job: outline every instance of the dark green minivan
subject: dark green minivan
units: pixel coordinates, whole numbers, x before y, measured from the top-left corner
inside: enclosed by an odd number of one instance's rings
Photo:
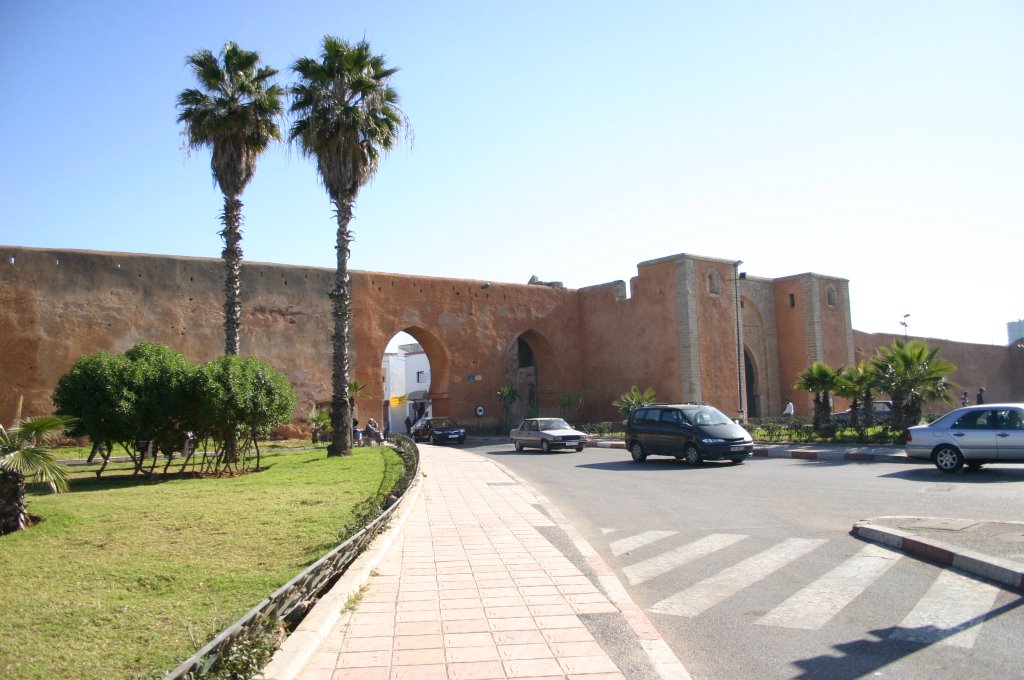
[[[626,422],[625,444],[635,462],[642,462],[650,455],[664,455],[686,460],[690,465],[699,465],[705,460],[727,460],[737,464],[743,462],[753,451],[752,437],[743,427],[712,406],[705,404],[656,404],[635,408]]]

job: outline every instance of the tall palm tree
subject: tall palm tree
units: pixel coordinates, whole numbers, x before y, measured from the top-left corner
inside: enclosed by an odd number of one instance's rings
[[[349,225],[358,191],[376,172],[382,154],[393,148],[407,122],[398,105],[400,96],[388,83],[398,69],[387,67],[383,56],[372,54],[370,46],[365,40],[353,45],[329,35],[323,38],[319,59],[298,58],[291,67],[300,80],[291,89],[293,98],[290,110],[296,115],[290,130],[290,140],[297,142],[303,155],[315,159],[321,180],[335,208],[337,223],[337,267],[331,296],[334,315],[331,419],[333,435],[327,455],[349,455],[352,449],[352,422],[349,386],[352,302],[348,266],[352,236]]]
[[[211,167],[214,179],[224,195],[224,207],[221,217],[223,228],[220,234],[225,244],[222,253],[225,265],[225,354],[238,354],[241,315],[240,288],[242,202],[238,199],[254,175],[258,158],[272,142],[281,140],[281,131],[277,121],[283,113],[282,88],[270,81],[278,73],[275,69],[261,65],[258,52],[242,50],[236,43],[228,41],[218,57],[208,50],[200,50],[186,58],[202,89],[187,88],[178,95],[178,123],[184,123],[189,148],[211,147],[212,151]]]
[[[956,370],[956,365],[937,357],[939,347],[930,347],[922,340],[903,341],[896,339],[891,347],[881,347],[872,361],[873,370],[877,373],[880,388],[889,395],[892,401],[892,414],[891,428],[898,433],[920,421],[922,408],[926,401],[941,401],[951,404],[951,391],[953,387],[947,376]]]
[[[25,420],[7,431],[0,425],[0,534],[22,529],[27,525],[28,517],[24,494],[24,484],[26,475],[32,481],[49,485],[54,492],[65,492],[68,487],[66,470],[42,446],[50,435],[63,431],[73,423],[72,419],[58,416],[48,416]]]

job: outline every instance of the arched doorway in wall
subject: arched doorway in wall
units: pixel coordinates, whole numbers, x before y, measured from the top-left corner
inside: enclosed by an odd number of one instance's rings
[[[757,379],[757,372],[756,367],[749,351],[744,347],[744,361],[747,413],[747,417],[756,418],[762,416],[760,401],[759,387]]]
[[[409,427],[420,418],[447,414],[448,384],[448,354],[446,348],[437,336],[420,327],[407,327],[393,335],[383,354],[381,365],[381,378],[383,382],[383,398],[382,407],[385,423],[392,431],[407,433],[407,418]]]
[[[541,414],[543,409],[552,407],[552,395],[558,388],[557,370],[552,349],[548,340],[538,332],[532,329],[519,334],[509,346],[506,356],[506,384],[515,389],[518,397],[509,407],[509,419],[513,424],[525,417]]]

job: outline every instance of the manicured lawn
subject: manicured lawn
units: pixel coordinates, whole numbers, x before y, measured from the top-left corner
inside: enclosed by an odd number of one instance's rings
[[[130,678],[172,668],[281,585],[345,539],[344,528],[352,519],[352,507],[383,488],[390,488],[403,470],[400,459],[389,447],[356,448],[352,457],[327,458],[325,450],[264,451],[264,471],[234,478],[132,478],[110,466],[101,480],[90,473],[97,466],[73,468],[72,491],[64,495],[30,494],[29,511],[46,519],[28,530],[0,537],[0,641],[0,678]]]

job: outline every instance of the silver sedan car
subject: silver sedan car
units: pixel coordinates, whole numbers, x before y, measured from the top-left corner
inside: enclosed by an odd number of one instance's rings
[[[587,437],[585,433],[575,430],[564,420],[560,418],[527,418],[515,429],[510,432],[510,441],[514,444],[517,451],[522,451],[526,448],[538,448],[545,452],[565,448],[574,448],[578,452],[583,450]]]
[[[958,472],[965,464],[971,469],[979,469],[983,463],[1024,463],[1024,403],[976,405],[955,409],[931,423],[910,428],[906,448],[908,456],[932,461],[943,472]]]

